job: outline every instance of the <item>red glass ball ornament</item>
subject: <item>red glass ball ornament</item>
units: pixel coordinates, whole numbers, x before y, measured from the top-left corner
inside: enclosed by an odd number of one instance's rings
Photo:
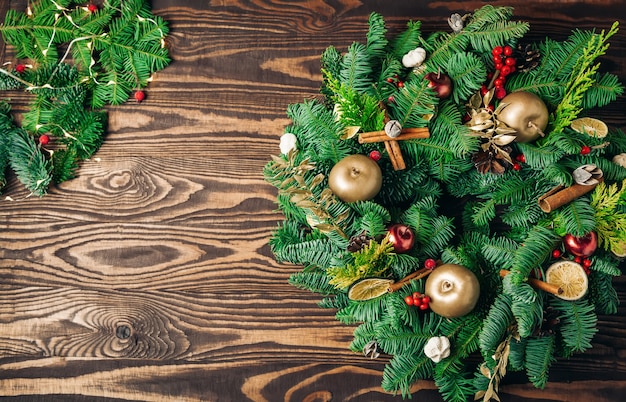
[[[415,236],[412,230],[407,225],[401,224],[394,224],[388,228],[388,234],[390,243],[392,244],[395,252],[398,253],[403,253],[408,251],[412,249],[415,240]]]
[[[583,257],[589,256],[593,254],[597,248],[597,234],[592,231],[581,237],[577,237],[570,234],[566,235],[563,240],[565,248],[568,252],[576,256]]]

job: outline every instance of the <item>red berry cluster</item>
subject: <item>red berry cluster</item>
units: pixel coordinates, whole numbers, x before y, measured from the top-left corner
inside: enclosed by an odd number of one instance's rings
[[[515,156],[515,161],[517,161],[513,163],[512,167],[515,171],[519,171],[523,168],[522,167],[521,163],[525,163],[526,161],[524,154],[519,154]]]
[[[405,303],[409,306],[413,306],[418,307],[421,311],[429,309],[430,298],[429,296],[420,294],[419,292],[413,292],[413,294],[405,297]]]
[[[593,263],[591,259],[587,257],[575,256],[573,259],[573,261],[581,265],[583,268],[586,274],[589,275],[591,271],[590,268]],[[555,259],[562,257],[564,253],[559,249],[554,249],[552,252],[552,257]]]
[[[507,94],[504,85],[506,81],[506,77],[515,71],[516,68],[517,60],[512,56],[513,52],[513,47],[506,45],[508,46],[497,46],[493,48],[492,53],[496,72],[488,75],[488,79],[492,81],[492,84],[495,89],[494,92],[495,99],[503,99]],[[483,85],[480,92],[484,95],[491,89],[486,86],[488,85]]]
[[[392,77],[387,78],[387,82],[395,85],[399,88],[403,88],[404,86],[404,82],[401,80],[400,80],[398,75],[396,74]]]

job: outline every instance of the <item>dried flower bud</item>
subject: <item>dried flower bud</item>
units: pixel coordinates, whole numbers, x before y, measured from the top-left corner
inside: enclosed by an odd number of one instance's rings
[[[424,352],[426,356],[430,358],[433,362],[437,363],[450,355],[450,342],[448,338],[444,336],[430,338],[424,348]]]
[[[405,67],[410,68],[418,66],[422,64],[426,58],[426,50],[420,47],[417,47],[404,55],[402,59],[402,63]]]
[[[280,144],[279,146],[282,154],[287,154],[292,150],[297,149],[296,143],[297,139],[295,135],[291,133],[286,133],[281,136],[280,140]]]

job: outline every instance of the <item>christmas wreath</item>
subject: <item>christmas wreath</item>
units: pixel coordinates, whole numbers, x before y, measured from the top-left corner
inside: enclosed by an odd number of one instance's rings
[[[17,64],[5,63],[0,67],[0,91],[24,91],[33,97],[20,125],[12,118],[9,101],[0,102],[0,190],[6,185],[9,167],[32,195],[42,196],[47,193],[49,186],[75,177],[80,162],[91,157],[103,143],[107,122],[105,106],[123,104],[132,95],[138,103],[146,97],[142,88],[147,86],[155,72],[164,68],[170,61],[165,41],[168,31],[166,22],[151,12],[149,2],[142,0],[107,0],[101,5],[70,0],[41,0],[30,4],[24,12],[9,10],[0,29],[5,42],[15,48],[15,57],[21,61]]]
[[[408,396],[412,382],[432,377],[445,400],[497,399],[498,386],[507,371],[524,371],[537,388],[545,387],[551,362],[589,349],[596,331],[597,314],[616,314],[618,301],[611,279],[620,274],[620,258],[626,254],[626,136],[592,116],[593,110],[614,101],[624,90],[616,75],[601,72],[598,58],[606,53],[610,39],[617,31],[617,23],[600,32],[576,30],[564,41],[525,42],[529,23],[513,20],[513,8],[487,5],[466,15],[453,14],[449,19],[450,31],[425,34],[419,21],[411,21],[397,37],[388,40],[383,16],[371,13],[365,43],[353,43],[343,55],[332,45],[321,56],[323,79],[320,99],[289,105],[286,111],[292,123],[281,137],[280,154],[266,164],[264,178],[278,189],[277,203],[285,216],[269,241],[277,260],[304,267],[290,277],[291,284],[323,295],[320,307],[335,309],[338,321],[356,327],[350,349],[370,357],[389,355],[381,383],[385,390]]]

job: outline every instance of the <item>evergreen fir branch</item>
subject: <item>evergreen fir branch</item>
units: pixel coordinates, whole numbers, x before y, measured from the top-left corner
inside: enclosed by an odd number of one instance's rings
[[[481,226],[482,225],[486,225],[492,220],[496,217],[496,204],[495,200],[492,199],[477,203],[473,206],[473,220],[474,224]]]
[[[56,150],[52,156],[52,180],[56,183],[60,183],[71,179],[75,177],[78,166],[77,160],[79,159],[77,155],[75,147],[67,147],[69,148]]]
[[[528,337],[532,335],[536,328],[540,327],[543,319],[543,305],[541,302],[541,297],[529,284],[524,284],[517,287],[513,293],[511,310],[516,320],[518,333],[522,337]],[[539,302],[528,300],[517,300],[524,291],[534,296],[538,296]],[[524,294],[523,298],[528,298]]]
[[[383,204],[391,205],[395,202],[407,203],[422,197],[436,195],[442,193],[439,184],[428,177],[428,173],[426,165],[426,161],[416,161],[414,165],[408,167],[402,171],[395,171],[391,166],[391,162],[385,161],[385,164],[380,167],[389,172],[385,184],[375,199]],[[405,144],[409,141],[402,141],[406,147],[401,146],[403,154],[409,154],[411,150],[410,144]]]
[[[510,343],[509,365],[512,371],[520,371],[524,370],[526,355],[527,338],[520,338],[518,339],[513,338]]]
[[[285,245],[282,248],[275,251],[277,258],[281,261],[287,261],[294,264],[305,265],[309,264],[321,267],[329,266],[331,258],[337,250],[334,245],[330,240],[322,239],[316,239],[298,243]]]
[[[293,104],[288,107],[288,115],[295,125],[301,127],[302,131],[298,133],[298,141],[306,156],[310,158],[314,161],[320,161],[327,160],[335,163],[350,154],[350,148],[347,142],[340,139],[343,129],[339,122],[337,122],[333,113],[327,109],[322,104],[312,101],[308,101],[301,104]]]
[[[595,211],[590,204],[588,198],[581,197],[560,208],[557,212],[557,217],[556,219],[565,232],[573,234],[575,236],[583,236],[596,228]]]
[[[343,55],[342,66],[339,77],[341,83],[361,93],[367,93],[373,89],[372,73],[371,58],[368,53],[365,45],[355,42],[349,47],[347,53]]]
[[[432,315],[427,315],[414,328],[403,327],[395,328],[389,325],[379,328],[376,334],[378,342],[383,350],[387,353],[393,355],[399,355],[415,353],[422,354],[424,346],[432,336],[433,331],[440,322],[439,318]]]
[[[293,273],[289,278],[289,283],[298,288],[308,290],[312,292],[324,295],[333,295],[338,293],[334,286],[330,285],[328,282],[328,278],[325,272],[318,270],[313,271]]]
[[[410,397],[410,392],[411,384],[420,379],[425,379],[431,377],[434,365],[431,359],[422,354],[409,353],[411,354],[395,355],[385,367],[383,372],[382,387],[385,391],[392,392],[400,392],[403,398]]]
[[[482,245],[482,251],[484,258],[495,266],[499,267],[507,270],[519,245],[515,241],[504,236],[495,237],[495,238],[487,239]]]
[[[45,157],[32,138],[27,132],[22,129],[17,129],[12,132],[9,153],[9,162],[11,167],[15,172],[18,178],[31,193],[41,197],[47,193],[47,189],[52,179],[50,162]]]
[[[433,230],[430,234],[430,238],[428,242],[421,244],[420,253],[423,256],[431,258],[440,254],[449,244],[455,233],[455,229],[453,221],[454,219],[442,216],[437,216],[432,221],[432,226]]]
[[[466,126],[461,124],[462,116],[457,106],[452,101],[445,101],[440,103],[436,119],[430,121],[431,138],[419,142],[422,143],[441,143],[443,148],[450,151],[455,158],[463,158],[477,151],[479,147],[480,141],[476,136],[470,135],[472,131]],[[455,164],[459,164],[459,160],[454,160]]]
[[[622,274],[619,268],[619,264],[613,256],[606,254],[598,253],[592,257],[593,264],[591,268],[594,273],[603,273],[601,274],[617,277]]]
[[[387,317],[387,306],[390,294],[385,295],[385,296],[363,301],[350,301],[347,306],[336,313],[336,318],[338,321],[348,325],[365,322],[373,322],[381,320]]]
[[[440,66],[446,66],[447,63],[455,54],[463,52],[467,49],[469,41],[467,35],[460,34],[456,35],[450,34],[446,32],[437,32],[428,36],[423,42],[423,46],[428,54],[428,58],[424,63],[427,71],[438,71]]]
[[[317,303],[322,308],[338,310],[345,308],[349,304],[349,300],[350,301],[345,293],[342,293],[335,295],[324,298]]]
[[[537,204],[536,202],[529,202],[531,203],[513,205],[509,206],[501,216],[502,221],[509,226],[514,227],[528,229],[532,226],[537,224],[544,216],[543,212]]]
[[[572,352],[583,352],[592,347],[591,342],[596,332],[598,331],[596,327],[597,319],[594,306],[584,299],[576,301],[566,301],[556,298],[551,298],[550,304],[560,312],[560,332],[562,336],[565,347],[569,349],[568,354]]]
[[[491,306],[482,326],[482,330],[479,336],[479,342],[481,354],[486,361],[492,358],[498,346],[514,321],[512,310],[512,300],[510,296],[501,293],[495,299]]]
[[[539,147],[526,143],[518,143],[517,145],[525,157],[526,163],[534,169],[542,169],[559,161],[564,156],[564,152],[560,150],[554,145],[548,145]]]
[[[452,98],[456,103],[463,103],[473,95],[482,85],[478,83],[484,82],[487,78],[487,71],[485,66],[480,59],[475,54],[468,52],[460,52],[453,55],[448,61],[445,68],[448,74],[454,83]]]
[[[9,162],[9,150],[11,145],[12,137],[16,129],[17,129],[14,120],[10,114],[11,108],[7,101],[0,101],[0,191],[6,184],[6,173]]]
[[[468,401],[473,396],[475,392],[472,379],[466,378],[464,373],[465,368],[463,364],[460,360],[454,360],[445,359],[436,366],[436,371],[434,375],[435,384],[445,401]],[[440,370],[439,367],[445,367]]]
[[[465,30],[469,32],[478,32],[483,30],[485,26],[501,21],[507,21],[512,18],[514,9],[512,7],[502,6],[485,5],[480,8],[473,11],[470,22],[466,25]]]
[[[546,336],[544,337],[534,337],[528,338],[526,346],[526,364],[525,362],[526,372],[528,377],[535,387],[542,389],[544,388],[548,380],[548,374],[550,366],[555,360],[554,356],[555,352],[555,336]]]
[[[524,245],[518,249],[513,260],[512,269],[513,272],[506,276],[512,278],[514,284],[518,285],[527,279],[531,271],[550,257],[552,251],[561,240],[560,236],[550,229],[540,226],[536,226],[529,231],[527,236],[524,241]]]
[[[385,27],[385,23],[383,17],[377,13],[371,13],[368,20],[369,29],[367,35],[367,43],[366,48],[368,53],[372,59],[381,59],[385,56],[388,43],[387,39],[385,37],[387,31]]]
[[[390,268],[393,273],[395,278],[402,278],[408,275],[412,272],[415,271],[416,267],[420,266],[420,260],[416,257],[409,254],[396,254],[393,259]]]
[[[434,112],[434,107],[437,103],[437,99],[433,90],[428,87],[428,80],[414,78],[416,79],[410,79],[405,82],[403,90],[394,95],[394,101],[389,108],[389,113],[391,118],[399,121],[402,127],[425,127],[428,123],[428,116],[432,116]]]
[[[390,54],[396,59],[401,59],[405,54],[421,45],[420,38],[421,40],[421,21],[409,21],[407,24],[407,29],[402,32],[393,39],[390,43]]]
[[[594,274],[589,276],[589,298],[595,307],[598,314],[617,314],[620,301],[616,291],[612,284],[612,275],[605,274],[601,272],[594,272]]]
[[[528,31],[530,27],[528,23],[524,22],[504,21],[496,21],[482,26],[480,31],[475,31],[468,34],[469,40],[472,47],[477,51],[483,53],[487,53],[496,46],[501,46],[506,43],[514,43],[525,35]]]
[[[599,75],[593,78],[593,83],[589,89],[584,93],[581,106],[585,110],[586,110],[598,107],[603,107],[614,101],[624,93],[624,86],[620,83],[619,79],[616,75],[605,73],[607,74]]]

